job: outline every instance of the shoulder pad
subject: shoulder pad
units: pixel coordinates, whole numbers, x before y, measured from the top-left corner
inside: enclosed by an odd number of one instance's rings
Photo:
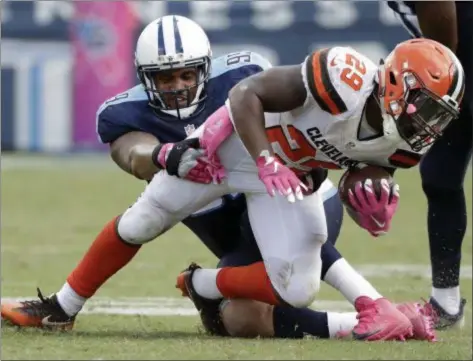
[[[137,102],[149,100],[141,84],[123,93],[121,93],[105,101],[98,109],[96,115],[96,130],[99,141],[103,143],[111,143],[122,135],[135,130],[137,130],[131,126],[135,117],[134,106]]]
[[[334,47],[315,51],[310,55],[306,59],[302,66],[302,76],[309,97],[315,100],[319,107],[323,110],[333,115],[341,114],[354,109],[359,105],[359,101],[364,98],[365,93],[372,91],[374,78],[377,68],[371,60],[349,47]]]
[[[148,99],[145,91],[141,84],[134,87],[122,93],[120,93],[108,99],[98,107],[97,116],[103,111],[107,108],[112,105],[116,105],[127,102],[143,101]]]
[[[230,53],[219,57],[212,60],[212,65],[211,78],[214,78],[232,70],[250,66],[257,67],[260,71],[268,69],[272,67],[271,63],[265,58],[259,54],[255,52],[247,51],[242,51],[240,52]]]

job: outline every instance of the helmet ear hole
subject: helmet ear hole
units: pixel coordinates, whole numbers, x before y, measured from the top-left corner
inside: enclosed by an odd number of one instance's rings
[[[397,84],[397,82],[394,74],[391,70],[389,73],[389,80],[392,85],[396,86]]]

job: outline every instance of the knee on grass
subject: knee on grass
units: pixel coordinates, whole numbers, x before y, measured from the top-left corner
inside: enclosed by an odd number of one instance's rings
[[[222,321],[229,335],[233,337],[251,338],[260,337],[271,337],[274,335],[273,320],[273,306],[257,301],[242,299],[233,299],[231,300],[225,300],[221,308],[221,315]]]
[[[281,300],[288,305],[299,308],[309,307],[313,303],[320,288],[320,279],[310,274],[299,274],[291,276],[286,287],[280,287],[278,293]]]
[[[320,288],[321,263],[320,256],[321,243],[320,248],[317,250],[318,254],[308,254],[297,257],[291,262],[284,261],[276,259],[270,259],[265,262],[266,269],[272,284],[273,289],[282,303],[283,304],[298,308],[308,307],[313,303]]]

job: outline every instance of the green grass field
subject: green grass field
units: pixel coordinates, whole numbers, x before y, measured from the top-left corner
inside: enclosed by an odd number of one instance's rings
[[[307,339],[301,340],[254,340],[214,338],[202,335],[197,317],[189,301],[181,297],[174,287],[176,275],[192,260],[207,266],[215,266],[216,260],[187,229],[180,225],[162,237],[145,246],[131,263],[104,286],[79,317],[72,333],[58,334],[33,330],[21,331],[6,326],[2,327],[2,359],[263,359],[472,359],[471,295],[472,291],[472,233],[469,227],[463,246],[462,293],[468,299],[465,326],[462,330],[452,330],[439,333],[440,342],[431,344],[422,342],[365,343],[361,342]],[[106,158],[89,157],[63,158],[10,156],[2,157],[1,291],[2,298],[35,297],[37,285],[47,294],[57,291],[104,223],[131,204],[141,192],[143,184],[124,174]],[[380,239],[370,238],[347,217],[338,245],[344,256],[372,281],[381,292],[395,301],[412,300],[428,297],[430,290],[428,245],[425,225],[426,205],[416,170],[399,171],[396,178],[401,188],[401,203],[390,234]],[[314,307],[323,309],[348,310],[350,306],[335,292],[324,284]],[[466,185],[468,204],[472,203],[472,181],[469,175]],[[338,180],[339,173],[333,173],[332,180]]]

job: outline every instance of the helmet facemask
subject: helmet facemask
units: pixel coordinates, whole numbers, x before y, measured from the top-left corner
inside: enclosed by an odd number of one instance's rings
[[[445,129],[451,121],[458,117],[458,111],[453,109],[443,100],[423,87],[406,93],[406,97],[407,105],[402,113],[396,121],[399,134],[409,145],[413,150],[418,151],[430,145],[440,137]]]
[[[385,97],[380,94],[379,100],[383,118],[383,126],[385,131],[390,137],[400,136],[413,150],[417,152],[426,147],[429,146],[441,136],[443,131],[451,121],[457,118],[459,114],[458,109],[458,105],[451,97],[447,96],[441,98],[427,89],[419,78],[414,73],[406,72],[403,77],[404,96],[398,100],[392,100],[387,106],[383,106]]]

